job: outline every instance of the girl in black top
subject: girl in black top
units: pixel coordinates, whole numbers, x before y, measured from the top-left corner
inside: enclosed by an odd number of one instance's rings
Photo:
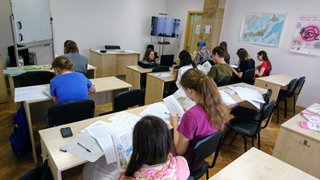
[[[243,74],[246,70],[253,69],[255,69],[255,62],[250,56],[246,50],[242,48],[240,48],[237,52],[237,54],[239,58],[239,71],[237,71],[233,69],[234,74],[239,78],[241,78]]]

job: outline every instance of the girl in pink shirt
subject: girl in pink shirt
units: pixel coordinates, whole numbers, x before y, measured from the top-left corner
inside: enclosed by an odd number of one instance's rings
[[[173,128],[173,139],[175,150],[178,155],[183,155],[189,163],[190,154],[196,143],[199,140],[218,131],[223,129],[228,119],[228,111],[220,96],[220,94],[216,84],[211,77],[209,77],[204,74],[199,70],[195,68],[187,70],[182,76],[180,83],[186,95],[192,100],[196,102],[195,106],[186,111],[181,119],[179,126],[178,125],[178,118],[176,115],[172,115],[170,121]],[[191,170],[194,171],[202,165],[201,164],[192,166],[196,168]]]
[[[179,156],[173,157],[169,152],[172,140],[171,135],[166,123],[158,117],[152,116],[144,116],[135,126],[133,132],[133,152],[129,163],[127,168],[125,172],[125,176],[121,177],[121,179],[147,179],[160,180],[164,179],[177,180],[186,180],[189,176],[189,170],[187,162],[183,157]]]

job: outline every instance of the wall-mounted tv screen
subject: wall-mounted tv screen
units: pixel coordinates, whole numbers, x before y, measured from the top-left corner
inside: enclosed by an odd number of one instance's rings
[[[156,36],[171,37],[176,38],[179,36],[180,20],[181,19],[175,19],[163,17],[160,17],[152,16],[151,29],[151,34],[152,36]]]

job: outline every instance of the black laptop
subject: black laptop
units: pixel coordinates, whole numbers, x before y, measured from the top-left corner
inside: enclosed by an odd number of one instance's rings
[[[173,66],[174,59],[174,55],[161,55],[160,65],[164,66],[168,66],[169,67]]]

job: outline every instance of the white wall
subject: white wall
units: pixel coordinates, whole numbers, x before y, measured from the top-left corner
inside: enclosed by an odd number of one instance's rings
[[[151,42],[150,36],[151,18],[152,15],[158,15],[159,12],[164,12],[166,8],[166,2],[163,0],[96,0],[92,1],[84,0],[51,0],[51,10],[53,18],[53,26],[55,49],[55,53],[59,55],[63,53],[63,44],[66,39],[71,39],[77,42],[80,52],[81,53],[88,56],[88,49],[93,48],[103,48],[107,44],[120,45],[122,49],[127,49],[139,51],[140,53],[144,53],[146,45]]]
[[[184,44],[186,27],[187,21],[188,11],[202,11],[203,9],[204,4],[204,0],[167,0],[167,9],[168,17],[176,18],[181,20],[180,25],[180,33],[179,38],[167,38],[171,43],[171,45],[166,45],[165,48],[167,54],[175,54],[176,59],[177,58],[180,51],[183,50]]]
[[[227,0],[221,35],[220,36],[220,41],[226,41],[228,42],[231,59],[231,63],[236,63],[238,60],[236,53],[237,49],[242,47],[248,50],[252,57],[256,59],[256,53],[262,49],[267,51],[273,67],[271,74],[286,74],[298,77],[306,76],[306,82],[297,102],[298,105],[306,107],[315,102],[320,102],[320,84],[319,80],[320,74],[320,57],[311,56],[292,53],[288,51],[295,29],[299,15],[305,14],[306,15],[320,15],[320,0],[310,0],[306,1],[298,0],[270,0],[266,1],[246,0]],[[249,12],[263,12],[282,13],[286,13],[287,15],[280,42],[279,47],[272,47],[260,45],[244,43],[239,41],[239,37],[243,16]]]

